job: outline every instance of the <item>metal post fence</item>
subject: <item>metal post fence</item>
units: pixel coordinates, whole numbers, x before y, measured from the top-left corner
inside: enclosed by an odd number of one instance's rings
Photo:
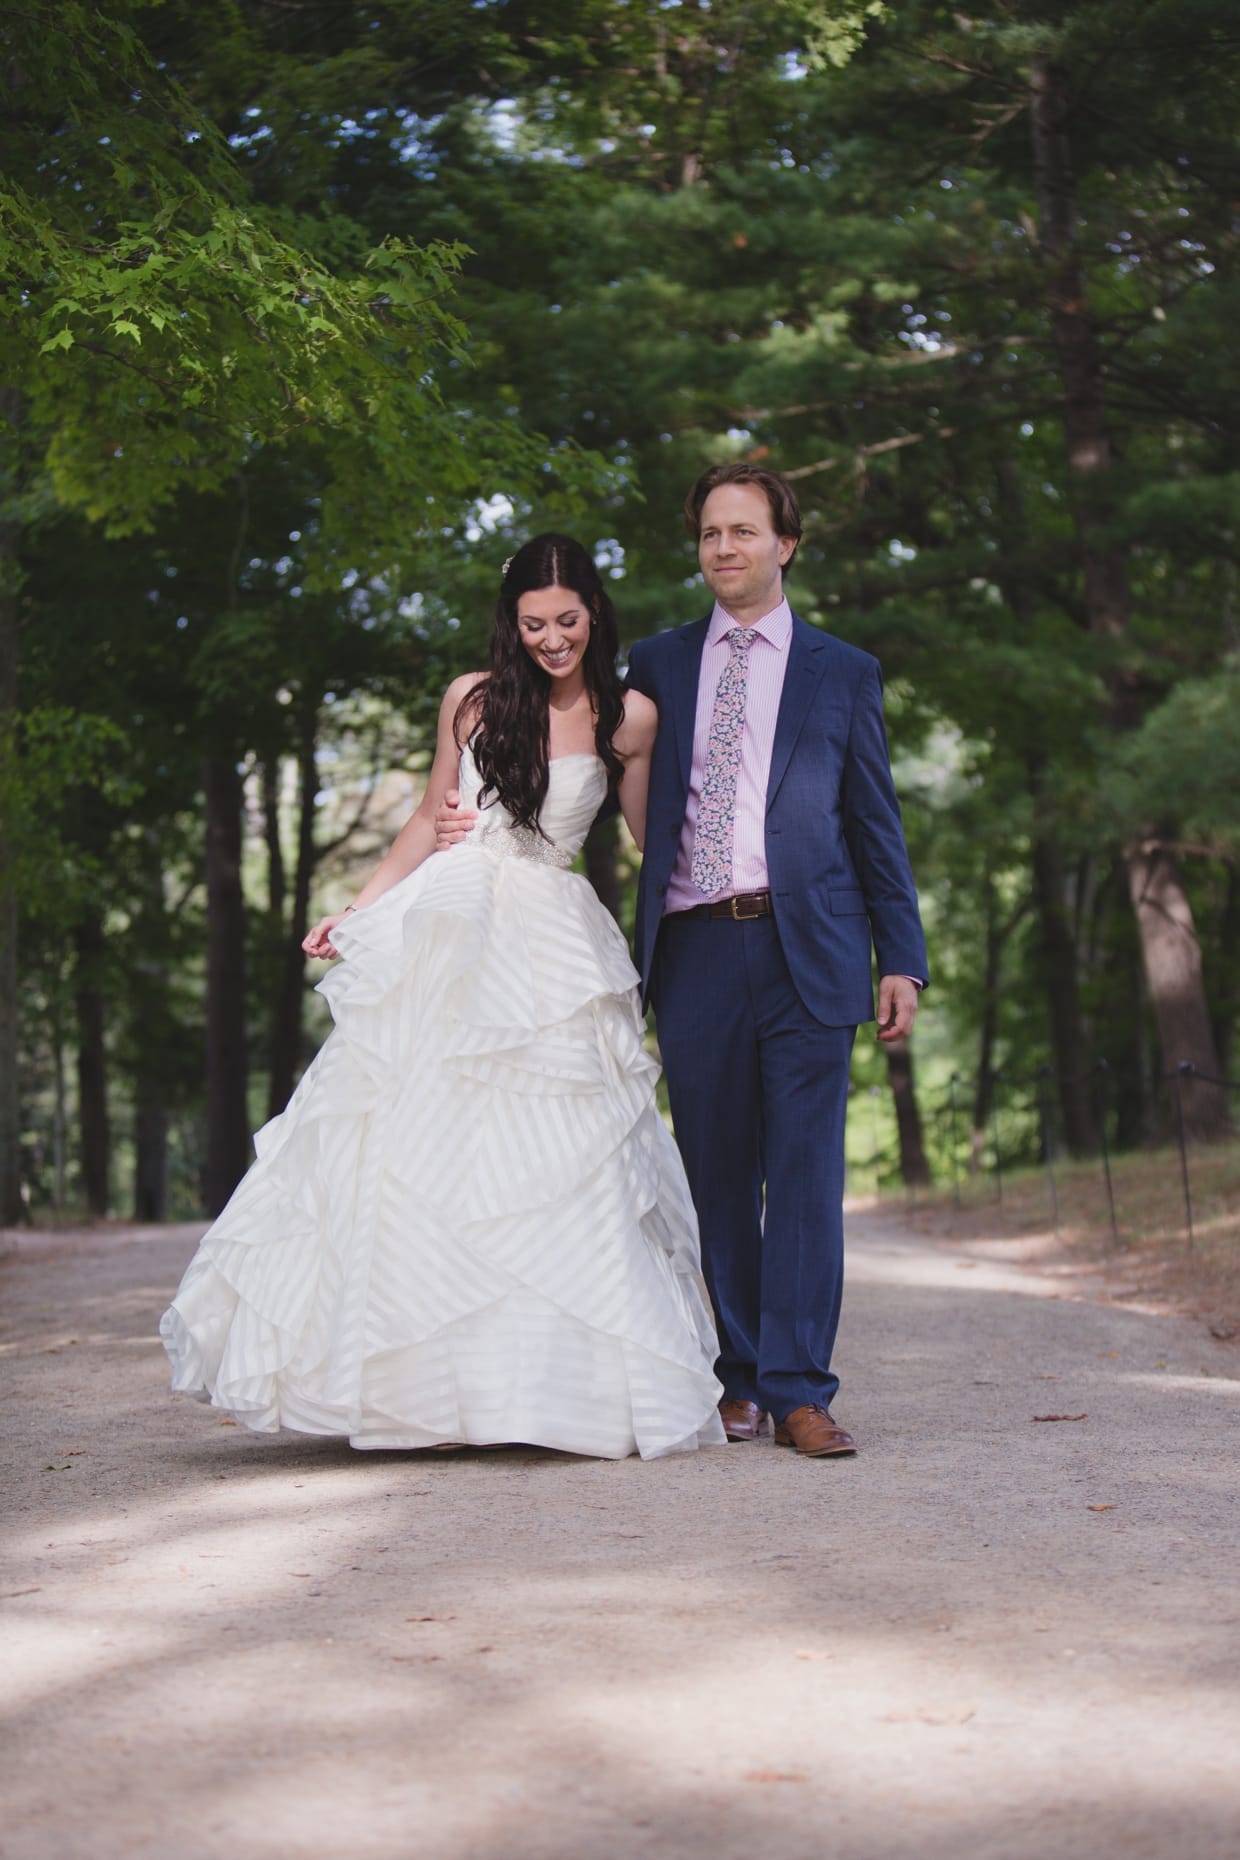
[[[1060,1193],[1082,1179],[1079,1170],[1065,1176],[1059,1166],[1067,1152],[1056,1068],[1045,1062],[1026,1075],[996,1068],[987,1075],[991,1089],[988,1113],[990,1164],[999,1211],[1020,1210],[1021,1198],[1011,1199],[1011,1170],[1041,1165],[1053,1229],[1059,1235],[1069,1210]],[[1238,1082],[1201,1073],[1190,1061],[1159,1077],[1170,1094],[1186,1246],[1191,1253],[1196,1247],[1201,1210],[1201,1189],[1194,1204],[1192,1116],[1187,1094],[1197,1085],[1212,1085],[1228,1093],[1240,1090]],[[935,1172],[950,1173],[952,1203],[958,1210],[966,1205],[966,1173],[962,1160],[966,1092],[977,1085],[954,1071],[938,1099],[923,1095],[925,1128],[935,1132]],[[1113,1155],[1115,1073],[1105,1058],[1098,1058],[1082,1073],[1063,1083],[1087,1084],[1093,1095],[1110,1246],[1121,1245]],[[899,1170],[901,1158],[899,1130],[884,1144],[880,1104],[884,1089],[874,1084],[856,1093],[869,1099],[868,1127],[871,1155],[860,1163],[881,1193],[885,1169]],[[1236,1127],[1224,1118],[1223,1134],[1236,1137]],[[1144,1209],[1147,1222],[1157,1203]]]

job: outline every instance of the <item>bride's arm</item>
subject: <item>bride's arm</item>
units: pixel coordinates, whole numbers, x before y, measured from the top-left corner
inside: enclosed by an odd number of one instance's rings
[[[435,755],[421,802],[346,911],[320,919],[304,940],[302,946],[308,955],[328,957],[337,953],[330,941],[330,932],[343,916],[370,905],[421,865],[436,849],[435,815],[448,791],[458,784],[460,752],[455,733],[455,718],[463,700],[486,674],[472,673],[458,678],[449,685],[440,709]]]
[[[644,850],[647,800],[652,752],[658,724],[658,707],[648,698],[630,687],[624,694],[625,712],[624,719],[614,738],[614,746],[625,762],[624,773],[619,785],[618,796],[625,822],[639,850]]]

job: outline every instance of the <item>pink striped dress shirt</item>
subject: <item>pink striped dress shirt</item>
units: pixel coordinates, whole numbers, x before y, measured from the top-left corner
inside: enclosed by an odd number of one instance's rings
[[[754,642],[750,649],[734,838],[732,883],[720,896],[766,890],[765,823],[769,769],[792,632],[792,612],[784,599],[769,613],[753,624]],[[701,661],[685,822],[663,914],[686,910],[707,900],[691,878],[691,860],[716,689],[731,652],[725,635],[738,623],[716,602],[709,624]]]

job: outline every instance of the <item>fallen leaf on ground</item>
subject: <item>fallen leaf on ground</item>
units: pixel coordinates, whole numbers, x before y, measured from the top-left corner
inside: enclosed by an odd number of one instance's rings
[[[451,1621],[456,1619],[455,1615],[442,1615],[429,1614],[420,1616],[406,1617],[406,1622],[417,1623]]]
[[[1113,1350],[1112,1351],[1102,1352],[1098,1353],[1101,1358],[1108,1359],[1114,1359],[1118,1357],[1119,1353]]]
[[[880,1722],[891,1723],[922,1723],[934,1726],[962,1725],[970,1721],[976,1714],[976,1707],[970,1705],[957,1708],[938,1711],[920,1710],[905,1712],[894,1712],[881,1715]]]
[[[42,1592],[40,1587],[33,1587],[16,1591],[6,1592],[5,1599],[11,1599],[30,1594]]]
[[[808,1776],[801,1772],[784,1772],[768,1770],[757,1770],[746,1773],[743,1780],[760,1783],[775,1783],[804,1782],[808,1780]]]
[[[802,1660],[811,1661],[826,1661],[835,1657],[833,1653],[809,1650],[798,1650],[796,1657]]]
[[[1117,1508],[1114,1504],[1109,1503],[1107,1504],[1091,1504],[1086,1508],[1092,1512],[1106,1512]]]
[[[1233,1325],[1220,1324],[1209,1326],[1210,1334],[1218,1340],[1227,1341],[1240,1336],[1240,1328]]]
[[[400,1654],[390,1656],[393,1661],[399,1663],[429,1663],[441,1661],[443,1656],[431,1654],[405,1655]]]
[[[223,1419],[219,1421],[218,1425],[222,1427],[234,1427],[238,1425],[234,1420],[228,1419]]]
[[[1082,1421],[1088,1417],[1086,1412],[1072,1415],[1055,1413],[1051,1414],[1036,1415],[1031,1418],[1035,1422],[1065,1422]]]

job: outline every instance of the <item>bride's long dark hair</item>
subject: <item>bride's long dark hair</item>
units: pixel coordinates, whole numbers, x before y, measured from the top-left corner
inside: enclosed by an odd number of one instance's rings
[[[506,566],[496,607],[490,651],[490,676],[466,696],[456,712],[455,727],[458,742],[471,736],[481,781],[480,802],[493,792],[519,825],[539,831],[538,815],[547,794],[549,775],[549,703],[552,680],[522,645],[516,607],[522,593],[558,586],[573,590],[590,612],[590,627],[582,668],[594,715],[596,750],[608,773],[609,792],[614,793],[624,765],[612,742],[623,718],[623,689],[616,670],[618,643],[615,611],[593,560],[581,544],[566,536],[548,532],[533,538],[520,548]]]

